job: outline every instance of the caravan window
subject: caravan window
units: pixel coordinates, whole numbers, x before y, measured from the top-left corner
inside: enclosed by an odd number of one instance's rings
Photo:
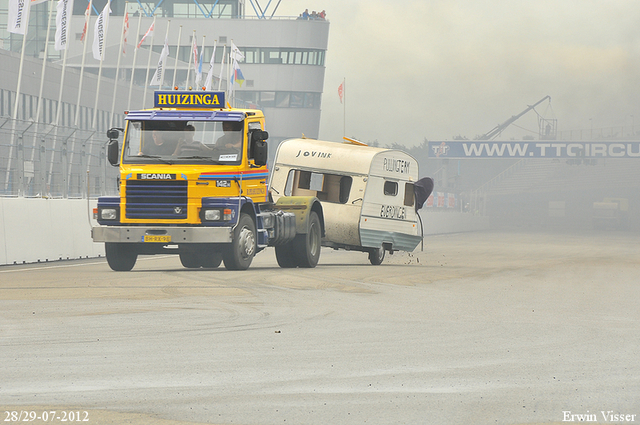
[[[398,183],[396,182],[389,181],[385,181],[384,186],[384,194],[387,195],[392,196],[396,196],[398,192]]]
[[[407,206],[413,206],[414,204],[414,184],[412,183],[406,183],[405,186],[404,201],[404,205]]]
[[[324,173],[318,173],[300,170],[290,170],[288,174],[284,195],[289,196],[316,196],[319,200],[328,202],[345,204],[349,201],[350,192],[353,180],[351,176],[346,176]]]

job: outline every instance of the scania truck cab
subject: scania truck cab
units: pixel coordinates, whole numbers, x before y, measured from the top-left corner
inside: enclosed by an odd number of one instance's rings
[[[281,197],[277,203],[271,202],[268,189],[267,148],[264,116],[261,110],[225,108],[224,93],[203,91],[159,91],[154,93],[154,109],[126,112],[125,129],[109,129],[108,161],[119,168],[119,196],[100,196],[95,214],[99,225],[92,228],[93,242],[104,242],[107,262],[114,271],[128,271],[133,268],[139,255],[177,253],[183,266],[189,268],[217,268],[223,261],[226,269],[243,270],[249,267],[255,254],[268,246],[275,246],[279,265],[283,267],[316,267],[320,253],[320,242],[324,232],[323,208],[317,198],[310,196]]]

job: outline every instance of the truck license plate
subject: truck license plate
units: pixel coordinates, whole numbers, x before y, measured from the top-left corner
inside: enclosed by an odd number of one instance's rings
[[[166,243],[171,242],[171,236],[169,235],[145,235],[144,238],[144,242],[161,243]]]

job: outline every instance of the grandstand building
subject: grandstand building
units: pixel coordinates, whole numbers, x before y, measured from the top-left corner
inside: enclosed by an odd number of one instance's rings
[[[93,0],[86,47],[81,41],[88,1],[75,0],[66,63],[60,124],[103,132],[110,126],[122,126],[125,110],[149,107],[152,103],[153,87],[145,86],[155,71],[166,38],[169,49],[169,57],[166,63],[163,89],[195,87],[192,45],[195,36],[204,76],[208,73],[215,42],[214,75],[213,88],[227,91],[231,105],[254,105],[265,112],[273,153],[279,141],[303,134],[309,137],[318,137],[329,25],[325,19],[304,19],[277,16],[277,6],[264,5],[255,0],[180,0],[136,1],[112,0],[102,65],[92,56],[93,30],[98,15],[104,8],[107,0]],[[32,5],[26,43],[18,115],[13,117],[20,58],[24,37],[7,32],[8,0],[0,0],[0,54],[3,64],[0,81],[0,116],[51,123],[55,120],[64,53],[54,49],[55,17],[55,0]],[[222,69],[223,52],[229,52],[232,42],[245,56],[238,63],[245,80],[242,84],[229,85],[228,54]],[[37,112],[42,64],[49,15],[51,20],[41,111]],[[128,35],[124,48],[125,54],[119,54],[125,14],[128,14]],[[153,35],[147,36],[136,53],[136,45],[155,21]],[[83,47],[86,51],[79,102],[79,85],[83,60]],[[93,109],[99,96],[97,112]]]

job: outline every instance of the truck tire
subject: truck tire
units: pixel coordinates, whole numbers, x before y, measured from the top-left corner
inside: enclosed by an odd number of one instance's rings
[[[201,264],[203,268],[212,269],[219,267],[222,261],[222,253],[219,251],[207,251],[202,253]]]
[[[180,251],[179,256],[181,264],[186,268],[198,268],[202,266],[201,259],[200,255],[198,253],[191,251]]]
[[[382,264],[383,261],[385,256],[385,251],[381,246],[380,248],[376,248],[372,249],[369,250],[368,255],[369,260],[372,265],[378,265]]]
[[[292,241],[282,245],[280,245],[275,247],[276,258],[279,266],[282,268],[295,268],[298,264],[296,255],[295,257],[295,252]]]
[[[245,213],[241,213],[238,224],[234,230],[233,241],[223,252],[223,259],[226,269],[231,270],[244,270],[248,269],[256,252],[256,228],[252,217]]]
[[[105,251],[108,264],[113,271],[131,271],[137,260],[138,255],[133,244],[123,243],[113,243],[105,242]]]
[[[309,217],[309,228],[307,234],[300,234],[295,237],[293,241],[294,254],[297,258],[297,266],[305,268],[315,268],[320,258],[321,238],[321,224],[316,212],[312,211]]]

